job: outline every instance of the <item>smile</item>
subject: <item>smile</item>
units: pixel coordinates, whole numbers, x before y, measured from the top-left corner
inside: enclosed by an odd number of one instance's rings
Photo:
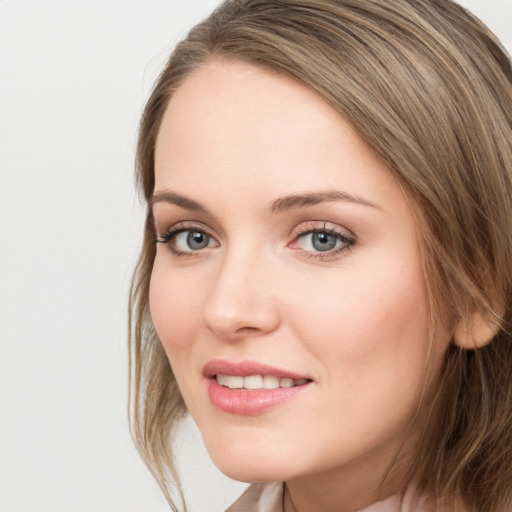
[[[215,377],[217,382],[222,386],[232,389],[242,389],[253,390],[266,389],[289,388],[306,384],[308,380],[303,378],[298,380],[286,377],[281,378],[270,375],[261,375],[239,376],[217,374]]]
[[[254,361],[240,361],[236,362],[216,359],[207,363],[203,369],[203,375],[206,381],[208,395],[211,403],[217,408],[226,413],[237,415],[253,416],[262,414],[270,409],[290,401],[312,387],[313,380],[308,376],[270,366]]]

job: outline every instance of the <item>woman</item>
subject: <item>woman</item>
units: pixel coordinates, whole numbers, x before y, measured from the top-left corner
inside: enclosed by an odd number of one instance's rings
[[[226,2],[177,46],[155,86],[142,118],[138,152],[138,181],[148,207],[145,237],[131,295],[131,366],[133,434],[141,452],[170,501],[168,484],[178,480],[172,459],[171,433],[187,410],[196,421],[212,459],[223,472],[239,481],[256,482],[230,510],[301,511],[509,511],[511,507],[511,367],[510,312],[512,288],[512,76],[510,61],[497,40],[477,19],[449,0],[252,0]]]

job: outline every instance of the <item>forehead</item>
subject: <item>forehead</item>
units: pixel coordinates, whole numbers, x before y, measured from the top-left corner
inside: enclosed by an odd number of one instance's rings
[[[325,161],[335,156],[343,156],[343,167],[373,167],[389,173],[385,166],[345,120],[316,93],[289,79],[243,63],[222,61],[210,61],[187,77],[171,98],[160,128],[156,145],[157,188],[164,174],[176,178],[186,167],[187,174],[198,171],[197,179],[204,177],[215,180],[215,167],[229,168],[234,172],[252,171],[262,178],[282,173],[292,164],[296,171],[308,169],[313,179]]]
[[[231,153],[235,153],[237,149],[246,150],[249,145],[256,150],[271,146],[273,140],[284,149],[283,143],[287,138],[292,144],[297,137],[312,139],[320,125],[339,124],[339,115],[315,93],[288,78],[274,74],[247,64],[239,62],[212,60],[193,72],[174,93],[167,108],[158,136],[156,150],[157,162],[173,155],[175,150],[185,153],[184,139],[193,140],[196,147],[223,148],[229,143]],[[323,143],[329,143],[323,132]]]

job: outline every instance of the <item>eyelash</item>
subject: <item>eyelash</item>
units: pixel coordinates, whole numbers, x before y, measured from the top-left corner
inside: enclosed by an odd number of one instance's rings
[[[342,254],[351,250],[356,243],[355,237],[341,233],[340,230],[330,226],[326,223],[321,227],[313,223],[309,223],[299,227],[292,241],[288,245],[300,252],[306,257],[323,261],[335,259]],[[175,244],[176,237],[181,233],[192,232],[203,233],[212,240],[216,240],[203,226],[182,223],[171,226],[163,235],[158,234],[155,242],[168,245],[173,255],[186,258],[195,257],[201,255],[205,249],[182,251],[176,249]],[[323,251],[312,251],[293,247],[294,244],[298,244],[299,240],[314,234],[326,234],[336,238],[337,242],[341,242],[341,246],[333,250]]]
[[[325,221],[322,227],[318,227],[318,224],[312,223],[307,223],[299,227],[293,241],[288,245],[296,244],[300,239],[313,234],[326,234],[335,237],[337,241],[341,242],[341,246],[335,249],[326,251],[310,251],[302,249],[296,249],[307,256],[306,257],[323,261],[333,260],[352,249],[356,243],[356,239],[353,235],[349,236],[341,232],[340,229],[329,225]]]
[[[174,243],[177,236],[182,233],[189,232],[194,232],[203,233],[214,240],[214,237],[211,236],[203,226],[186,224],[181,223],[171,226],[163,235],[157,234],[156,244],[157,243],[167,244],[173,255],[180,257],[193,257],[198,255],[204,251],[201,250],[181,251],[176,249]]]

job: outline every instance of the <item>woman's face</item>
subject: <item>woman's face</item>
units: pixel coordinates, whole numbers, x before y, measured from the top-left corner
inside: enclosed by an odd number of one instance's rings
[[[316,474],[381,474],[404,439],[404,430],[415,413],[424,386],[429,348],[427,290],[421,263],[417,227],[402,188],[383,164],[344,119],[315,94],[292,81],[245,64],[213,61],[191,74],[172,97],[161,126],[156,147],[156,182],[153,209],[159,238],[150,287],[150,305],[153,322],[170,361],[188,409],[201,430],[207,448],[215,463],[231,477],[246,481],[287,480]],[[431,357],[434,370],[439,369],[449,336],[435,342]]]

